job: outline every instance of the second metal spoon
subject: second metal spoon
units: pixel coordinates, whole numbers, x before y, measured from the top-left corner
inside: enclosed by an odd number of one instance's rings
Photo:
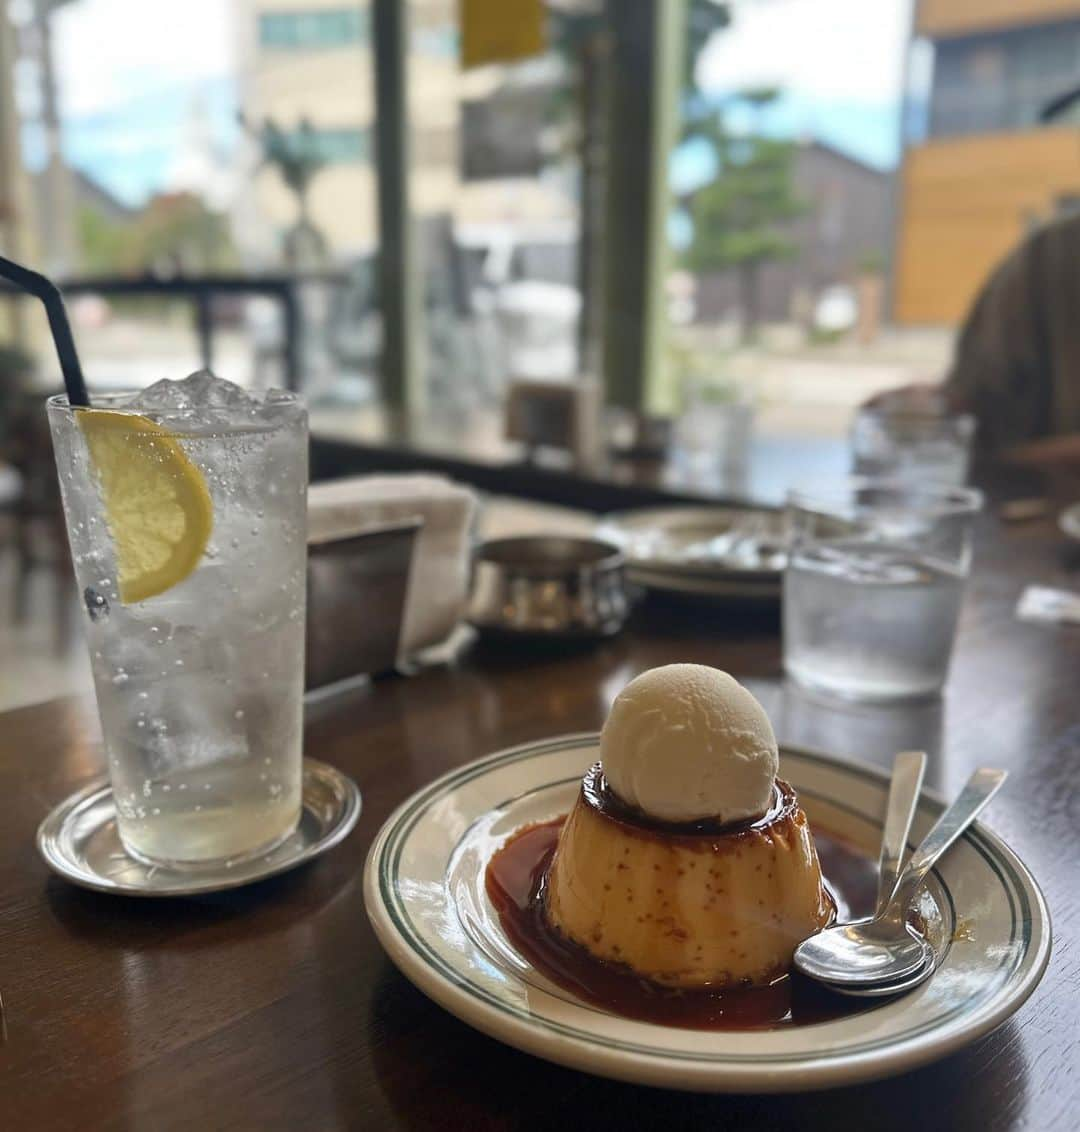
[[[885,909],[871,920],[841,925],[821,932],[800,944],[794,955],[795,964],[804,974],[827,983],[854,987],[898,983],[926,966],[928,944],[907,927],[906,914],[925,876],[941,856],[973,821],[1004,781],[1006,772],[984,768],[974,773],[953,805],[948,808],[916,850],[902,874]]]

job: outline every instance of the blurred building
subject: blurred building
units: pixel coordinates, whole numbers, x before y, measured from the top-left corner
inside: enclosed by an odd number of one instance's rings
[[[562,73],[541,58],[513,68],[486,66],[462,74],[459,62],[457,0],[409,0],[409,109],[413,205],[420,217],[444,217],[457,229],[491,224],[520,229],[515,238],[528,240],[535,225],[566,224],[576,216],[572,188],[555,177],[537,178],[541,162],[539,139],[547,99]],[[315,177],[310,192],[310,216],[338,260],[367,254],[377,246],[376,187],[374,171],[374,86],[370,8],[354,0],[237,0],[235,8],[240,106],[247,120],[256,125],[268,116],[285,129],[296,129],[304,118],[314,127],[316,144],[328,163]],[[297,201],[275,170],[266,168],[244,179],[233,210],[235,235],[241,249],[263,260],[276,258],[281,235],[297,218]],[[248,160],[254,168],[257,148],[249,142]]]
[[[315,145],[327,164],[313,181],[310,194],[311,219],[338,256],[369,253],[376,244],[376,189],[373,165],[374,85],[370,8],[354,0],[238,0],[235,6],[240,105],[248,120],[257,124],[269,116],[285,130],[296,129],[305,118],[315,129]],[[459,143],[458,66],[454,0],[410,0],[409,105],[413,168],[413,204],[424,215],[448,210],[458,185]],[[274,240],[297,219],[296,199],[274,169],[265,168],[254,177],[250,199],[238,202],[238,238],[247,250],[274,255]]]
[[[84,208],[93,210],[97,214],[112,223],[120,224],[130,222],[138,210],[126,204],[118,198],[108,189],[86,173],[71,166],[67,172],[70,183],[73,207],[77,213]],[[36,171],[29,174],[30,184],[35,195],[43,194],[46,175],[44,171]],[[44,223],[44,218],[38,217],[39,225]]]
[[[838,284],[850,285],[865,271],[884,272],[889,248],[892,174],[858,160],[824,143],[809,140],[798,145],[792,168],[795,195],[807,205],[803,214],[783,225],[783,231],[794,247],[791,259],[762,264],[759,277],[759,308],[762,319],[772,322],[805,320],[824,291]],[[701,274],[697,279],[695,320],[712,323],[735,314],[741,301],[736,270]]]
[[[1052,100],[1075,85],[1080,74],[1080,0],[921,0],[916,9],[914,35],[920,43],[932,45],[932,69],[922,115],[924,133],[906,149],[902,168],[897,235],[894,314],[897,321],[910,324],[954,324],[962,319],[987,273],[1031,228],[1080,203],[1080,139],[1075,128],[1040,126],[1039,113]]]

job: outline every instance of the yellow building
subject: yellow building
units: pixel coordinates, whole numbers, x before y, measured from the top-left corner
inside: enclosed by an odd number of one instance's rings
[[[1075,86],[1080,75],[1080,0],[919,0],[915,17],[914,36],[933,45],[933,69],[925,115],[925,139],[906,149],[902,168],[898,222],[894,310],[896,321],[908,324],[955,324],[962,319],[986,275],[1032,227],[1080,204],[1080,134],[1075,127],[1040,126],[1039,113],[1054,97]]]
[[[235,7],[241,110],[255,124],[269,117],[288,131],[307,118],[315,130],[315,143],[328,162],[313,181],[310,194],[310,218],[326,238],[336,258],[369,252],[377,244],[374,160],[374,82],[370,9],[355,0],[237,0]],[[421,215],[449,210],[458,188],[459,110],[455,0],[410,0],[409,107],[413,164],[412,193],[414,207]],[[249,250],[274,255],[273,242],[297,219],[296,199],[275,170],[266,168],[254,175],[250,192],[234,212],[238,241]]]

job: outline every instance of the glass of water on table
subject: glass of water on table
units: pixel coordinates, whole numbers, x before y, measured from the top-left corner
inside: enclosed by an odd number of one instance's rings
[[[853,700],[886,701],[932,695],[941,691],[947,676],[964,585],[970,567],[973,520],[983,500],[975,489],[893,481],[854,480],[833,492],[816,497],[792,492],[788,501],[789,556],[783,585],[783,647],[785,671],[799,683],[810,689]]]
[[[907,412],[866,407],[857,411],[851,427],[852,470],[856,476],[940,483],[958,486],[967,482],[976,427],[975,417],[967,414],[946,414]]]
[[[162,381],[139,394],[95,396],[93,408],[70,407],[66,396],[50,398],[48,409],[74,567],[86,611],[86,630],[121,841],[131,855],[147,863],[183,868],[214,867],[260,855],[290,836],[300,817],[306,557],[307,415],[295,395],[273,391],[256,396],[204,372],[180,381]]]

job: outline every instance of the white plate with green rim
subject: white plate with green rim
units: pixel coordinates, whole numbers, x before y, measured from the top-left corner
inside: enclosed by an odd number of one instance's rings
[[[993,1029],[1018,1009],[1039,982],[1049,958],[1052,934],[1045,901],[1029,871],[1003,841],[979,823],[971,828],[936,868],[923,895],[939,969],[919,990],[850,1016],[804,1026],[740,1032],[684,1029],[636,1021],[599,1009],[550,982],[521,957],[503,933],[484,890],[484,871],[491,854],[516,828],[568,812],[585,769],[598,758],[598,735],[572,735],[492,754],[443,776],[411,797],[390,816],[373,843],[365,865],[364,900],[378,938],[397,967],[432,1000],[484,1033],[531,1054],[584,1071],[638,1083],[697,1091],[779,1092],[847,1085],[900,1073],[943,1057]],[[880,770],[807,751],[783,747],[780,774],[793,784],[810,819],[876,856],[888,780]],[[923,793],[912,836],[923,837],[944,807],[939,798]]]

